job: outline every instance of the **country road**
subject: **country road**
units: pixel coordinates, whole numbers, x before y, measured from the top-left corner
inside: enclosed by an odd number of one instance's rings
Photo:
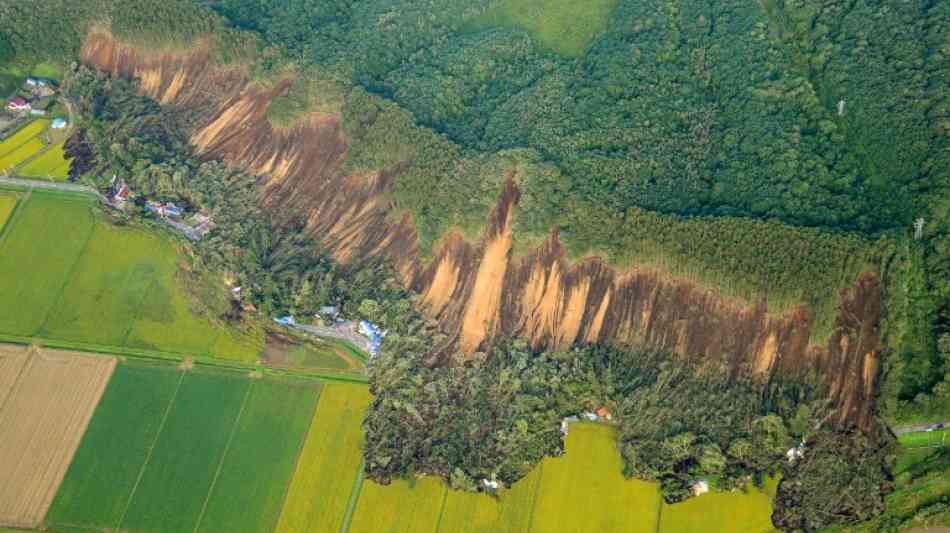
[[[11,176],[0,176],[0,184],[4,184],[13,186],[43,189],[52,189],[70,192],[74,192],[98,194],[98,192],[95,188],[87,186],[64,182],[56,182]]]
[[[950,427],[950,420],[947,421],[913,425],[897,427],[892,428],[893,432],[898,435],[909,433],[919,432],[926,431],[930,427],[936,424],[941,424],[945,427]]]

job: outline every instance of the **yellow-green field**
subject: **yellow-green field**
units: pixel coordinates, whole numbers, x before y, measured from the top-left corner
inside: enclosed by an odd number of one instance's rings
[[[578,423],[570,427],[564,456],[545,459],[542,464],[541,488],[536,500],[532,528],[536,532],[561,531],[586,532],[655,531],[661,499],[657,484],[634,480],[625,480],[622,475],[622,462],[616,444],[615,428],[598,424]]]
[[[446,488],[441,479],[426,477],[411,481],[397,480],[386,487],[372,482],[364,483],[359,498],[359,502],[349,530],[350,533],[398,533],[402,532],[425,533],[434,533],[440,529],[441,512],[446,496]]]
[[[32,122],[19,130],[13,135],[9,137],[0,143],[0,159],[13,152],[29,141],[35,138],[45,132],[51,121],[44,119],[40,119]]]
[[[538,467],[508,490],[504,491],[500,497],[496,498],[483,493],[471,493],[459,491],[448,491],[440,522],[440,531],[451,531],[457,533],[519,533],[529,531],[535,502],[542,476],[542,468]]]
[[[335,533],[340,532],[353,489],[358,487],[356,482],[362,463],[362,434],[361,423],[364,413],[372,400],[367,387],[355,385],[327,385],[322,392],[315,415],[284,505],[277,528],[277,532],[310,533],[324,532]]]
[[[0,157],[0,171],[7,173],[12,172],[15,167],[32,157],[43,149],[46,145],[43,141],[38,138],[32,138],[4,156]]]
[[[762,488],[750,486],[743,490],[705,494],[674,505],[664,504],[661,512],[660,525],[660,533],[764,533],[774,531],[771,521],[772,506],[771,502],[777,489],[778,477],[768,479]]]
[[[31,161],[22,166],[16,173],[20,176],[34,178],[47,178],[57,181],[64,181],[68,176],[70,167],[70,163],[65,157],[63,143],[58,143]]]
[[[17,203],[17,198],[14,193],[0,192],[0,232],[2,232],[6,222],[12,213]]]

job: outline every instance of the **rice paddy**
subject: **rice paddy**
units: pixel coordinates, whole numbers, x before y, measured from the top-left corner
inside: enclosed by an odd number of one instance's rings
[[[28,178],[49,179],[55,181],[65,181],[68,176],[70,168],[70,163],[65,156],[63,143],[58,143],[24,165],[16,171],[17,175]]]
[[[36,337],[86,345],[93,344],[116,349],[122,348],[232,359],[254,362],[263,347],[263,334],[259,331],[245,331],[228,327],[211,318],[195,314],[178,279],[179,249],[174,240],[147,229],[114,226],[97,214],[92,197],[33,191],[23,202],[16,216],[7,226],[0,241],[0,294],[8,295],[18,305],[0,307],[0,334],[24,337]]]

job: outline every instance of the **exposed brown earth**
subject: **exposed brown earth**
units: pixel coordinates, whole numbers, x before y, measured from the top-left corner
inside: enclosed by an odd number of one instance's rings
[[[615,269],[596,257],[569,263],[556,234],[523,258],[511,254],[511,221],[517,214],[518,190],[509,182],[490,216],[480,243],[469,242],[456,232],[444,236],[431,261],[424,265],[418,258],[418,241],[408,214],[395,212],[386,192],[401,168],[386,168],[348,176],[339,170],[348,150],[338,115],[316,113],[288,129],[273,129],[265,117],[268,104],[283,86],[265,91],[251,85],[237,68],[219,68],[209,64],[207,51],[200,48],[189,54],[140,54],[104,35],[90,35],[83,49],[83,61],[105,71],[143,78],[142,91],[170,106],[205,109],[192,139],[202,154],[261,175],[262,204],[280,221],[296,217],[303,218],[314,236],[342,262],[376,258],[391,259],[408,286],[421,295],[421,304],[463,351],[476,351],[500,333],[529,338],[535,347],[561,347],[608,340],[664,346],[684,356],[699,357],[704,364],[728,366],[736,378],[765,382],[775,376],[828,385],[841,424],[868,424],[880,351],[878,329],[881,313],[881,291],[875,275],[863,275],[842,298],[842,311],[830,340],[819,345],[811,338],[812,316],[805,306],[783,314],[770,312],[766,303],[730,300],[710,288],[648,268]],[[196,88],[213,88],[210,97]]]
[[[27,528],[36,527],[44,517],[63,478],[116,364],[115,358],[91,356],[68,352],[46,351],[30,348],[3,346],[0,350],[0,383],[13,383],[0,410],[0,481],[0,525]],[[4,365],[3,360],[14,363]]]

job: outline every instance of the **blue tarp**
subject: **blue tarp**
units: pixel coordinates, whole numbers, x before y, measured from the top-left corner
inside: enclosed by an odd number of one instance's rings
[[[296,325],[295,318],[291,315],[277,318],[274,319],[278,324],[292,326]]]
[[[366,320],[362,320],[359,325],[359,329],[360,333],[367,337],[370,342],[369,352],[373,355],[377,354],[385,336],[386,332],[374,324]]]

